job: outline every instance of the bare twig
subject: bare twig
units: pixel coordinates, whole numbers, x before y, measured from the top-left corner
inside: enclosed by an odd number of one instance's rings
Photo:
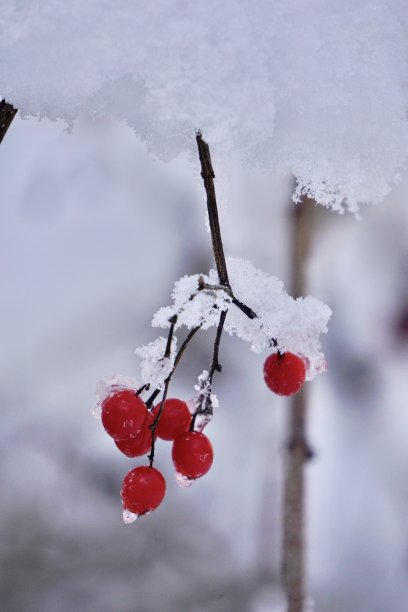
[[[207,196],[207,206],[211,233],[213,250],[220,284],[230,288],[228,274],[221,236],[214,182],[215,174],[212,165],[210,152],[208,144],[203,140],[201,132],[199,130],[196,135],[196,140],[198,148],[201,165],[201,172]]]
[[[181,345],[176,355],[174,363],[173,368],[168,377],[169,381],[170,381],[181,359],[181,358],[189,343],[197,332],[201,327],[202,325],[192,328],[182,344]],[[156,398],[160,393],[161,389],[156,389],[152,394],[146,401],[146,406],[150,409],[153,403]],[[166,385],[167,379],[164,381]],[[169,335],[170,337],[170,330]]]
[[[173,339],[175,326],[177,322],[177,315],[174,315],[169,321],[170,323],[170,327],[166,345],[165,353],[163,358],[170,358],[172,341]]]
[[[287,447],[286,468],[284,491],[283,528],[282,581],[286,592],[288,603],[288,612],[302,612],[305,598],[305,548],[304,533],[305,493],[304,472],[305,462],[313,455],[307,440],[306,426],[307,422],[307,399],[305,386],[299,393],[293,396],[290,409],[289,434]],[[306,265],[310,244],[312,231],[311,224],[314,202],[305,197],[294,209],[293,226],[292,279],[292,290],[294,297],[304,294],[306,289]]]
[[[225,321],[227,315],[227,311],[222,311],[217,329],[216,335],[214,343],[213,354],[211,366],[209,372],[208,379],[211,386],[214,373],[222,371],[222,367],[219,361],[219,350],[221,338]]]
[[[155,446],[155,434],[162,412],[167,395],[169,385],[173,375],[188,345],[201,326],[197,326],[191,330],[180,347],[176,355],[173,367],[170,373],[164,382],[164,388],[159,410],[153,422],[150,426],[152,437],[151,450],[148,457],[151,468],[154,462]],[[160,389],[156,389],[146,402],[146,406],[150,409],[155,399],[160,393]],[[168,347],[170,342],[170,347],[169,352],[171,349],[171,340],[169,341],[173,336],[175,322],[170,327],[167,345]]]
[[[4,99],[0,101],[0,143],[1,143],[7,132],[14,118],[18,111],[18,109],[14,108],[11,104],[7,103]]]
[[[153,465],[155,452],[155,432],[159,422],[163,408],[167,395],[169,384],[170,384],[171,376],[166,379],[163,394],[159,410],[154,421],[150,427],[151,433],[151,448],[150,453],[148,456],[150,467],[154,466]]]

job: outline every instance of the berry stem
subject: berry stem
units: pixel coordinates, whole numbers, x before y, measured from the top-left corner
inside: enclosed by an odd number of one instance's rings
[[[171,376],[169,375],[165,382],[162,399],[158,413],[154,421],[150,427],[152,439],[151,446],[150,454],[148,456],[150,468],[153,466],[155,451],[155,432],[158,425],[163,408],[167,395],[169,384],[170,384]]]
[[[159,410],[154,421],[150,427],[152,434],[152,441],[150,454],[148,456],[150,467],[153,466],[155,450],[155,434],[162,412],[167,395],[169,385],[173,375],[187,347],[191,340],[201,327],[202,325],[192,328],[177,352],[174,363],[173,368],[168,376],[165,380],[163,394]],[[150,409],[155,399],[160,393],[161,389],[156,389],[148,399],[146,402],[146,406]],[[171,325],[167,345],[169,344],[169,338],[173,336],[175,321]],[[170,350],[171,348],[171,340],[170,342]]]
[[[176,355],[172,371],[164,382],[166,383],[168,379],[170,382],[175,370],[179,363],[188,345],[194,336],[199,330],[201,327],[201,325],[191,329],[189,333],[186,337],[184,341],[181,345]],[[150,409],[153,403],[156,398],[160,393],[161,389],[157,388],[146,401],[146,406]],[[169,333],[170,336],[170,330]]]
[[[149,384],[144,384],[136,391],[136,395],[139,396],[143,393],[143,392],[148,390],[150,386]]]
[[[7,132],[14,118],[18,111],[18,109],[14,108],[12,104],[7,103],[3,98],[0,102],[0,143],[1,143]]]
[[[221,372],[222,368],[221,364],[219,362],[219,350],[221,338],[225,321],[227,315],[227,311],[223,311],[220,316],[219,322],[214,343],[213,356],[208,378],[211,386],[214,373],[216,372]]]

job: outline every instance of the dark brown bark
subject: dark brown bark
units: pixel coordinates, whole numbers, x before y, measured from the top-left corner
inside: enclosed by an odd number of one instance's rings
[[[230,288],[228,274],[221,236],[214,182],[215,175],[212,165],[209,147],[202,137],[201,132],[197,132],[196,138],[201,166],[201,175],[203,179],[207,197],[207,205],[212,241],[213,250],[220,284]]]
[[[0,143],[1,143],[9,128],[18,110],[4,100],[0,100]]]

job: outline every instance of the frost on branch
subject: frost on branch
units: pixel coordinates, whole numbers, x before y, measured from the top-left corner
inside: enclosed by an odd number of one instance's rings
[[[166,328],[170,326],[169,320],[173,315],[178,315],[176,328],[183,325],[190,329],[197,326],[201,326],[204,330],[210,327],[218,324],[220,311],[228,309],[231,299],[225,291],[221,290],[217,292],[208,292],[200,290],[200,278],[204,280],[207,284],[218,285],[219,281],[217,272],[211,269],[208,276],[196,274],[189,276],[185,276],[176,282],[172,293],[173,305],[161,308],[154,316],[152,323],[153,327],[159,327]]]
[[[219,402],[216,394],[212,393],[212,383],[210,379],[210,373],[206,370],[204,370],[198,377],[198,384],[193,387],[197,392],[196,396],[190,400],[192,411],[195,415],[194,422],[194,430],[202,432],[212,419],[213,413],[213,409],[219,408]]]
[[[211,392],[212,387],[209,378],[209,373],[207,370],[203,370],[203,371],[198,377],[198,384],[194,386],[194,389],[199,392],[197,397],[210,394],[211,404],[213,408],[218,408],[219,404],[217,396]]]
[[[148,384],[155,388],[162,389],[164,384],[165,380],[173,369],[177,343],[177,338],[173,336],[170,355],[169,357],[165,357],[166,346],[167,342],[166,338],[160,337],[147,345],[137,348],[135,352],[141,359],[141,376],[144,384]]]
[[[408,48],[406,0],[328,0],[321,2],[262,0],[208,0],[204,3],[160,0],[153,2],[82,0],[33,0],[25,2],[3,2],[0,8],[0,92],[25,114],[71,122],[83,113],[112,116],[129,124],[162,158],[169,158],[191,147],[191,134],[199,125],[225,160],[235,155],[270,170],[294,174],[298,179],[298,194],[306,193],[328,207],[356,209],[359,202],[381,201],[407,163]]]
[[[223,328],[231,335],[236,335],[251,344],[251,349],[258,353],[267,348],[271,352],[272,339],[277,339],[279,350],[293,352],[303,356],[307,363],[307,379],[312,380],[316,374],[325,370],[325,360],[320,350],[319,335],[327,331],[327,324],[331,314],[330,308],[315,298],[311,297],[294,299],[285,292],[281,281],[254,267],[250,262],[235,258],[227,258],[230,281],[235,297],[256,312],[257,318],[249,319],[232,301],[230,294],[218,285],[218,276],[216,271],[212,270],[206,275],[194,275],[182,278],[175,284],[172,295],[173,305],[161,309],[154,315],[152,326],[166,328],[170,327],[169,318],[178,313],[176,328],[183,325],[190,329],[201,325],[203,329],[218,325],[220,312],[225,309],[229,311]],[[213,289],[205,287],[217,287]]]

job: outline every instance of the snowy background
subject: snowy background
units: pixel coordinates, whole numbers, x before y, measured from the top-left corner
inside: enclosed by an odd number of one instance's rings
[[[310,293],[329,305],[334,313],[322,343],[330,370],[311,383],[310,436],[317,458],[308,466],[308,589],[318,612],[405,612],[408,598],[408,444],[408,329],[407,92],[408,68],[406,3],[398,0],[347,2],[231,2],[220,3],[158,2],[147,12],[144,3],[50,0],[46,2],[0,2],[0,93],[21,109],[0,148],[1,384],[2,393],[0,529],[0,605],[6,612],[181,612],[282,612],[274,586],[279,565],[282,446],[287,403],[268,392],[261,375],[265,354],[257,355],[236,338],[224,337],[221,348],[223,373],[214,380],[221,406],[207,430],[216,451],[212,471],[187,491],[175,484],[168,445],[159,444],[157,462],[168,480],[168,495],[158,511],[128,527],[122,523],[119,493],[122,476],[137,463],[122,456],[91,415],[97,380],[108,374],[139,375],[135,348],[158,336],[150,326],[153,313],[168,302],[174,281],[183,275],[207,271],[213,264],[205,217],[205,202],[195,150],[194,129],[201,126],[212,147],[226,253],[246,260],[289,283],[293,173],[301,188],[334,209],[382,200],[381,204],[360,206],[362,221],[318,207],[309,272]],[[209,365],[213,330],[198,334],[173,382],[169,396],[192,397],[198,374]]]
[[[1,602],[6,611],[164,611],[262,610],[263,586],[272,584],[278,568],[282,427],[287,404],[270,393],[262,381],[263,355],[255,355],[241,340],[224,336],[221,353],[224,370],[214,384],[221,404],[208,430],[217,456],[212,471],[189,490],[178,489],[172,473],[169,446],[159,445],[158,464],[168,479],[168,494],[159,511],[129,527],[122,524],[119,492],[122,475],[137,463],[123,457],[90,414],[97,380],[106,374],[138,375],[135,347],[157,336],[150,324],[152,313],[167,300],[175,278],[209,268],[213,262],[204,221],[204,193],[196,166],[181,158],[170,165],[152,161],[129,128],[106,121],[79,123],[71,136],[58,124],[17,117],[0,148],[2,199],[1,248],[2,308],[1,377],[2,381],[1,476]],[[311,389],[311,439],[318,456],[309,468],[308,525],[310,591],[320,612],[404,612],[407,596],[407,435],[408,295],[406,290],[408,218],[404,183],[381,206],[365,208],[363,221],[317,209],[317,224],[310,266],[310,290],[334,308],[329,334],[322,339],[330,370],[309,384]],[[289,282],[290,197],[292,182],[276,183],[250,172],[239,183],[241,197],[224,206],[222,219],[227,253],[246,257]],[[212,331],[199,335],[175,378],[170,395],[192,397],[197,374],[208,364]]]

